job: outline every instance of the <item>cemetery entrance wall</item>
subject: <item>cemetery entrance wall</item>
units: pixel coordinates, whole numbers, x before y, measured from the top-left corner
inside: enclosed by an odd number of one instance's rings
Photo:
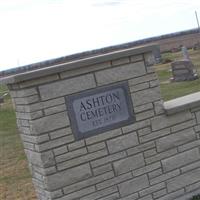
[[[198,93],[191,96],[163,103],[160,93],[159,82],[153,68],[154,60],[152,54],[154,45],[119,51],[49,67],[2,79],[1,82],[8,85],[15,106],[18,126],[28,160],[38,198],[42,200],[113,200],[117,199],[122,200],[148,200],[157,199],[161,200],[188,199],[194,195],[200,193],[200,156],[199,147],[200,141],[199,137],[200,129],[200,97]]]

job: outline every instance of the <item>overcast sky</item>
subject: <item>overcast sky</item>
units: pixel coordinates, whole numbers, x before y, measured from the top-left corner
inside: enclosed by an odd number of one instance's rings
[[[197,24],[195,16],[195,9],[200,17],[200,0],[0,0],[0,71],[6,69],[36,62],[59,57],[84,51],[137,40],[149,37],[190,29],[197,28]]]

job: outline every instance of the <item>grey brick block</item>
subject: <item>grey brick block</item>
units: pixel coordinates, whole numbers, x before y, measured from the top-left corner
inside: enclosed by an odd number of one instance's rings
[[[68,147],[69,151],[73,151],[77,149],[81,148],[85,146],[85,140],[81,140],[77,141],[68,145]]]
[[[18,129],[21,136],[29,136],[31,135],[31,132],[29,127],[26,127],[18,126]],[[33,141],[28,141],[30,139],[27,138],[23,141],[27,141],[33,143],[35,140],[33,137]],[[22,137],[20,138],[24,139]]]
[[[29,120],[33,120],[38,118],[43,117],[43,115],[42,111],[36,111],[31,113],[27,113],[25,112],[26,113],[22,112],[16,112],[16,118],[18,119]]]
[[[60,75],[62,79],[69,78],[73,76],[74,76],[90,73],[92,72],[101,70],[111,67],[111,61],[107,61],[105,62],[94,64],[80,68],[76,70],[76,69],[68,71],[67,71],[60,73]]]
[[[194,131],[191,127],[190,129],[186,129],[181,131],[174,134],[171,134],[167,136],[161,138],[156,141],[156,144],[158,152],[165,151],[165,150],[173,148],[186,143],[189,142],[194,141],[196,138],[196,136]]]
[[[109,155],[105,157],[99,159],[91,162],[91,164],[92,168],[93,168],[103,165],[107,163],[114,162],[112,161],[118,160],[127,156],[125,151],[123,151],[118,153],[110,155]]]
[[[62,190],[58,190],[51,192],[45,191],[45,195],[47,199],[50,198],[48,199],[53,199],[58,198],[62,196],[63,196]]]
[[[31,117],[29,113],[20,112],[16,112],[16,117],[18,121],[18,119],[25,120],[31,120]]]
[[[59,81],[44,85],[40,86],[39,87],[40,95],[43,101],[44,100],[51,99],[67,95],[84,90],[88,89],[93,88],[96,86],[94,78],[92,74],[88,74],[88,75],[77,77],[65,80]]]
[[[39,173],[44,176],[51,175],[51,174],[55,174],[57,171],[55,166],[44,168],[45,167],[41,167],[34,165],[30,164],[31,166],[31,171],[33,171],[34,173],[34,171]]]
[[[156,117],[151,120],[152,126],[152,130],[154,131],[165,128],[166,127],[172,126],[182,122],[184,122],[192,119],[192,114],[188,111],[183,111],[185,112],[181,112],[173,115],[167,116],[163,115],[159,116]]]
[[[196,120],[197,118],[197,123],[200,124],[200,111],[196,112],[195,111]]]
[[[172,126],[171,129],[172,132],[176,132],[182,130],[195,126],[196,122],[195,120],[190,120],[185,122]]]
[[[48,109],[46,108],[57,106],[65,103],[65,101],[64,97],[59,97],[61,98],[58,98],[46,101],[39,102],[27,105],[28,106],[24,105],[20,107],[21,106],[17,106],[17,108],[22,110],[24,107],[24,111],[22,112],[32,112],[44,109]]]
[[[50,131],[51,131],[62,128],[69,126],[69,120],[66,112],[61,112],[63,113],[60,113],[48,116],[38,119],[34,120],[30,122],[30,126],[32,131],[32,134],[36,135]]]
[[[144,157],[147,158],[152,156],[156,154],[157,154],[157,153],[156,149],[151,149],[144,152]]]
[[[165,181],[169,179],[173,179],[172,178],[177,176],[180,177],[177,175],[180,175],[180,170],[176,170],[169,172],[161,175],[157,177],[150,180],[150,184],[152,185]]]
[[[30,127],[29,120],[19,119],[17,119],[17,125],[20,127]]]
[[[22,98],[14,98],[14,101],[16,105],[27,105],[33,103],[35,103],[39,101],[39,97],[36,93],[36,95],[34,95]]]
[[[149,186],[148,179],[146,175],[142,175],[144,176],[140,176],[131,180],[124,182],[120,184],[119,185],[119,191],[122,197],[123,197],[136,192],[141,190]]]
[[[41,174],[35,171],[33,171],[32,176],[34,178],[42,182],[44,178],[45,177]]]
[[[41,102],[36,102],[38,103],[35,103],[27,105],[16,105],[16,111],[21,112],[31,112],[40,111],[42,109]]]
[[[46,177],[45,176],[44,182],[47,190],[51,191],[62,188],[63,187],[77,182],[85,180],[93,175],[92,174],[89,164],[83,164],[85,165],[81,165],[77,167],[76,167],[56,173],[57,174],[50,175]]]
[[[145,53],[144,56],[146,66],[152,66],[156,63],[155,58],[152,52],[147,52],[149,53]]]
[[[105,197],[98,199],[99,200],[115,200],[119,199],[119,195],[120,196],[118,192],[114,193]]]
[[[182,153],[176,155],[161,161],[162,163],[163,168],[164,172],[167,172],[175,169],[180,167],[191,163],[196,161],[200,159],[199,149],[197,148],[193,149],[189,151],[186,151]]]
[[[103,150],[99,150],[99,151],[84,155],[83,155],[80,157],[74,158],[69,161],[71,162],[67,161],[63,162],[58,164],[57,165],[58,170],[61,170],[76,166],[81,164],[84,163],[95,160],[96,159],[106,156],[108,154],[107,149],[101,149]]]
[[[157,115],[162,114],[164,114],[165,110],[164,111],[163,101],[161,100],[159,101],[157,101],[153,103],[154,105],[155,112]]]
[[[159,191],[153,193],[153,198],[158,198],[167,194],[167,190],[165,189],[163,189]]]
[[[130,61],[129,57],[122,57],[124,58],[120,58],[118,59],[112,60],[112,66],[115,66],[129,63]]]
[[[149,179],[152,179],[162,174],[163,173],[161,168],[158,169],[148,173]]]
[[[139,200],[153,200],[152,195],[148,195],[147,196],[137,199]]]
[[[148,119],[146,120],[144,120],[140,122],[136,122],[133,124],[123,127],[122,126],[123,133],[126,133],[124,134],[131,132],[131,131],[135,131],[135,130],[147,127],[151,126],[150,125],[150,120]]]
[[[114,173],[112,172],[108,172],[106,173],[105,173],[101,175],[93,177],[91,177],[88,179],[81,181],[78,182],[65,187],[64,188],[63,190],[65,194],[68,194],[79,190],[89,186],[97,184],[101,182],[105,181],[114,177]]]
[[[144,128],[139,130],[138,131],[139,136],[143,136],[151,133],[151,128],[149,127]]]
[[[48,109],[47,108],[56,106],[60,105],[65,104],[65,98],[64,97],[60,97],[58,98],[52,99],[40,102],[41,103],[41,107],[44,109]]]
[[[64,104],[62,105],[56,105],[58,106],[48,108],[44,110],[45,114],[46,115],[50,115],[64,111],[66,111],[66,105]]]
[[[30,150],[35,151],[35,145],[31,143],[27,142],[23,142],[24,149],[26,149]]]
[[[74,137],[71,135],[63,137],[48,141],[49,142],[43,142],[45,143],[35,145],[35,149],[39,152],[45,151],[47,150],[56,148],[60,146],[65,145],[69,143],[74,141]]]
[[[91,169],[93,170],[93,174],[96,176],[104,173],[110,171],[112,171],[112,166],[110,163],[96,168]]]
[[[139,176],[147,173],[159,168],[161,168],[161,166],[160,162],[157,162],[152,164],[139,168],[140,169],[136,169],[132,172],[133,176]]]
[[[194,126],[194,129],[196,133],[200,132],[200,125],[196,125],[198,126]]]
[[[87,154],[87,149],[85,148],[80,148],[82,149],[74,150],[74,151],[63,154],[56,157],[56,161],[57,163],[72,159],[83,155]]]
[[[110,186],[118,184],[127,180],[130,180],[132,177],[131,173],[127,173],[116,177],[114,177],[110,179],[100,183],[96,185],[97,189],[97,190],[101,190],[105,188],[110,187]]]
[[[43,117],[43,112],[41,111],[37,111],[29,113],[30,117],[30,119],[35,120],[33,119],[37,119]]]
[[[170,134],[170,128],[167,128],[157,131],[152,132],[146,135],[140,137],[140,142],[142,143],[147,142],[153,140],[154,140],[163,136]]]
[[[67,146],[65,145],[54,149],[53,151],[55,155],[55,156],[69,152],[68,151]]]
[[[132,133],[118,137],[107,141],[107,143],[108,149],[110,153],[114,153],[128,148],[133,147],[139,144],[136,132]]]
[[[97,81],[98,85],[103,85],[107,84],[124,80],[130,79],[134,77],[140,76],[145,74],[146,72],[144,64],[144,62],[138,62],[136,63],[132,63],[123,65],[123,66],[111,68],[112,69],[103,70],[95,73],[95,74]]]
[[[34,152],[29,150],[25,150],[26,155],[30,163],[32,163],[34,165],[41,167],[48,167],[53,166],[55,165],[55,161],[54,156],[52,152],[53,151],[49,151],[41,153]]]
[[[21,134],[21,137],[23,141],[33,143],[38,144],[49,141],[49,137],[48,134],[46,134],[38,136],[27,135]]]
[[[128,81],[130,86],[136,85],[142,83],[147,82],[153,80],[157,80],[157,77],[155,73],[151,73],[153,74],[149,74],[138,77],[136,77]]]
[[[55,139],[66,136],[72,135],[72,131],[71,128],[67,127],[69,128],[64,128],[54,131],[53,131],[49,133],[50,137],[52,140]]]
[[[38,93],[36,88],[27,88],[29,89],[18,90],[14,91],[14,90],[9,92],[12,97],[13,98],[17,97],[18,98],[22,97],[26,97],[30,96],[35,95]]]
[[[155,145],[154,141],[150,141],[152,142],[146,142],[148,143],[141,144],[135,147],[131,148],[127,150],[128,155],[132,155],[137,153],[142,152],[144,151],[152,148],[156,146]]]
[[[139,106],[143,104],[151,103],[157,101],[161,99],[160,92],[160,88],[158,87],[154,87],[156,88],[151,88],[144,90],[136,92],[131,95],[134,107],[135,106]]]
[[[186,188],[186,192],[190,192],[196,190],[200,188],[200,182],[196,182],[198,183],[195,183],[185,187]]]
[[[178,147],[178,151],[181,152],[186,150],[191,149],[195,147],[198,147],[200,144],[200,140],[194,140],[196,141],[189,142]]]
[[[139,193],[141,197],[145,196],[149,194],[151,194],[155,192],[164,188],[165,188],[165,183],[161,183],[157,184],[153,186],[151,186],[139,192]]]
[[[171,149],[164,152],[160,153],[159,153],[151,157],[145,158],[146,163],[149,164],[154,162],[159,161],[174,155],[177,154],[177,149]]]
[[[133,193],[135,194],[132,194],[128,196],[127,196],[119,199],[122,200],[134,200],[138,199],[139,196],[138,193]]]
[[[136,113],[143,112],[144,111],[153,109],[153,103],[149,103],[139,106],[134,107],[135,114]]]
[[[182,167],[181,170],[182,173],[193,170],[193,169],[198,168],[200,167],[200,161],[196,161],[198,162],[195,162],[186,166]]]
[[[91,186],[80,190],[73,193],[71,193],[60,198],[58,199],[61,200],[71,200],[80,199],[81,197],[92,193],[95,192],[95,186]]]
[[[30,80],[24,81],[19,83],[20,88],[26,88],[32,86],[34,86],[42,84],[51,82],[59,79],[59,76],[56,74],[48,76],[47,76]]]
[[[86,144],[89,145],[99,142],[107,140],[110,138],[116,137],[117,136],[122,135],[122,133],[121,129],[113,129],[115,130],[108,131],[99,135],[93,136],[86,139]]]
[[[183,174],[168,181],[167,182],[167,187],[169,192],[175,191],[179,189],[194,183],[200,180],[200,169],[196,169],[192,171],[190,171],[188,172]]]
[[[132,62],[142,61],[143,60],[143,56],[141,55],[132,55],[134,56],[130,56],[131,63]]]
[[[139,121],[150,118],[154,116],[154,110],[150,110],[146,111],[136,114],[136,121]]]
[[[85,197],[80,198],[80,200],[94,200],[104,197],[103,199],[108,198],[107,196],[108,196],[113,193],[118,192],[117,186],[112,186],[112,187],[104,189],[105,190],[98,191],[89,195],[83,196]]]
[[[93,152],[106,148],[106,146],[105,142],[99,142],[101,143],[92,144],[94,145],[87,146],[88,152],[91,152],[89,153]]]
[[[43,181],[42,183],[40,180],[33,178],[32,179],[34,186],[38,189],[36,190],[40,189],[42,191],[40,192],[44,194],[45,185]]]
[[[114,168],[115,172],[117,175],[127,172],[131,171],[140,167],[143,167],[145,165],[144,158],[142,153],[139,154],[134,156],[133,156],[122,159],[113,163]]]
[[[131,93],[139,91],[146,89],[150,87],[148,82],[144,83],[143,83],[136,85],[130,87],[130,91]]]

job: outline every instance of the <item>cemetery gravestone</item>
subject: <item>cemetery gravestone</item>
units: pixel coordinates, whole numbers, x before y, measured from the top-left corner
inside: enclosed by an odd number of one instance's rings
[[[187,81],[194,80],[198,78],[198,76],[194,67],[194,66],[190,60],[182,60],[178,61],[175,61],[171,63],[172,70],[172,74],[173,76],[172,81]]]
[[[187,48],[184,46],[183,45],[181,49],[182,51],[184,61],[185,60],[190,60],[190,58]]]
[[[183,60],[176,61],[172,62],[171,66],[172,70],[172,72],[173,78],[172,76],[171,81],[189,81],[194,80],[198,78],[198,76],[196,72],[195,68],[190,59],[188,51],[186,47],[184,46],[180,49],[182,50]]]

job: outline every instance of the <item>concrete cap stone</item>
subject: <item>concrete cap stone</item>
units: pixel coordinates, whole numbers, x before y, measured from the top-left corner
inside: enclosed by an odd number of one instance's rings
[[[168,115],[183,111],[184,110],[195,107],[200,106],[200,92],[197,92],[195,93],[181,97],[168,101],[164,102],[164,108],[166,112]]]
[[[69,62],[64,62],[61,64],[54,65],[46,67],[41,68],[36,70],[26,72],[2,78],[0,78],[0,84],[12,84],[33,79],[42,77],[53,74],[71,70],[78,69],[83,67],[92,65],[96,64],[110,60],[118,59],[124,57],[146,53],[151,52],[158,46],[154,44],[151,45],[142,46],[126,49],[120,50],[108,53],[95,56],[77,60]]]

